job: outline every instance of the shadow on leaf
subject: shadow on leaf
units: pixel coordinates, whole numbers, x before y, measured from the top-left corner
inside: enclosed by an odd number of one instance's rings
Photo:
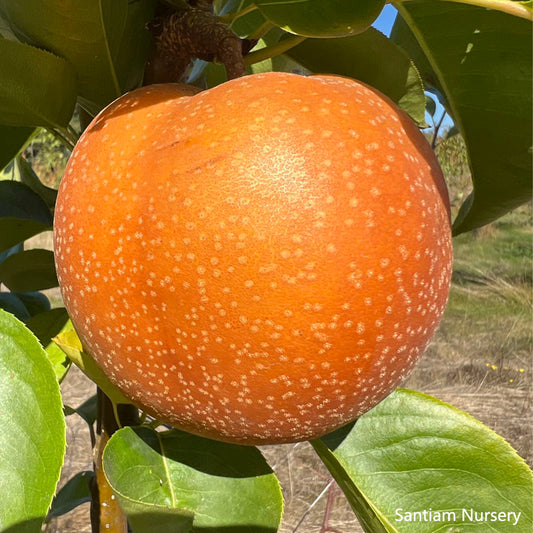
[[[129,517],[129,522],[132,529],[133,533],[167,533],[171,531],[177,533],[276,533],[277,528],[272,528],[253,525],[248,526],[244,525],[232,526],[214,526],[210,527],[204,526],[193,526],[190,519],[183,517],[181,521],[175,516],[170,516],[156,512],[146,512],[133,515]]]
[[[237,478],[245,478],[271,474],[272,470],[266,462],[258,449],[254,447],[226,443],[201,437],[175,429],[163,432],[156,432],[150,429],[142,427],[136,427],[135,432],[142,441],[158,454],[166,457],[171,460],[188,466],[200,472],[214,476]]]
[[[333,451],[341,445],[344,440],[349,434],[351,432],[357,421],[354,421],[320,438],[329,449]]]
[[[41,529],[44,520],[44,516],[39,518],[36,518],[27,520],[13,525],[5,529],[0,530],[1,533],[40,533]]]

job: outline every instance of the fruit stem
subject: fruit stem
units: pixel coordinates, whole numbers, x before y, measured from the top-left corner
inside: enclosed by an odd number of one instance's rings
[[[247,66],[275,57],[284,53],[304,41],[307,37],[299,36],[292,36],[274,45],[266,47],[251,53],[244,57],[244,64]]]

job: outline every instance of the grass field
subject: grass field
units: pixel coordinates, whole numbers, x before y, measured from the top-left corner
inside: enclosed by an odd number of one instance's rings
[[[531,384],[532,308],[532,234],[530,221],[531,207],[525,206],[485,229],[456,237],[454,243],[454,271],[449,303],[437,335],[425,357],[427,363],[422,362],[423,367],[432,366],[435,374],[426,385],[468,385],[477,390],[496,385],[524,389],[529,389]],[[419,381],[416,370],[411,382]],[[444,367],[449,367],[446,372],[437,372]]]

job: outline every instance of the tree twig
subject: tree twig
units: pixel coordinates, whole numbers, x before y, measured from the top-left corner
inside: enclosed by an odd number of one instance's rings
[[[145,85],[152,83],[179,82],[184,75],[192,59],[196,58],[211,62],[217,61],[225,65],[228,79],[232,79],[245,74],[245,66],[243,60],[243,42],[220,17],[215,16],[210,8],[204,4],[198,4],[198,6],[166,14],[152,22],[149,27],[155,37],[155,46],[151,57],[148,63],[145,75]]]
[[[104,449],[110,437],[120,426],[131,425],[136,425],[138,421],[138,409],[130,404],[123,404],[115,406],[99,387],[97,393],[97,418],[96,445],[94,449],[94,457],[93,461],[95,474],[91,488],[92,495],[91,510],[91,519],[92,533],[127,533],[128,528],[127,519],[119,505],[104,474],[102,460]]]

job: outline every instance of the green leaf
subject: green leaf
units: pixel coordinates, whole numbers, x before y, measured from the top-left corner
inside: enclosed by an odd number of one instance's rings
[[[49,310],[51,306],[49,299],[44,294],[35,291],[35,292],[20,293],[16,295],[23,303],[27,309],[30,316],[33,316],[44,312]]]
[[[434,117],[436,110],[436,103],[434,99],[427,95],[426,96],[426,112],[430,114],[430,116]]]
[[[65,514],[82,504],[92,500],[90,485],[94,477],[94,473],[90,471],[79,472],[68,481],[57,494],[54,499],[49,513],[47,519],[54,518]]]
[[[0,495],[0,529],[4,531],[13,526],[13,533],[38,532],[52,500],[59,477],[65,451],[65,424],[59,386],[45,352],[35,337],[15,317],[0,310]]]
[[[0,308],[15,316],[15,317],[21,321],[24,321],[30,318],[30,314],[28,310],[18,295],[10,292],[0,292]]]
[[[414,391],[398,390],[358,420],[353,427],[335,433],[313,442],[314,447],[341,486],[355,487],[356,495],[348,490],[347,495],[355,511],[363,510],[363,516],[370,516],[379,521],[378,527],[367,531],[426,533],[437,531],[469,531],[483,533],[489,530],[500,533],[532,530],[532,472],[505,440],[471,416],[437,399]],[[470,517],[471,510],[520,514],[517,526],[510,522],[496,519],[491,515],[481,523]],[[431,511],[441,514],[426,514],[431,520],[408,520],[408,513]]]
[[[244,15],[239,17],[231,23],[231,29],[242,38],[247,37],[254,33],[267,22],[263,14],[257,9],[253,9]],[[239,1],[229,3],[225,6],[224,11],[231,12],[238,12],[246,9],[256,3],[252,0],[237,0]]]
[[[381,0],[360,0],[356,2],[343,0],[256,0],[255,3],[266,18],[275,24],[292,33],[310,37],[338,37],[359,34],[367,30],[378,16],[383,8],[385,2]]]
[[[26,185],[10,180],[0,180],[0,252],[5,250],[27,239],[44,231],[52,229],[53,217],[48,207],[41,198]]]
[[[76,100],[76,81],[73,69],[65,60],[39,48],[0,38],[0,92],[0,124],[15,126],[31,127],[40,126],[52,128],[57,127],[65,127],[69,122],[73,113]]]
[[[12,126],[6,126],[0,125],[0,172],[9,164],[9,162],[13,159],[23,150],[34,132],[33,128],[18,127]]]
[[[46,204],[50,208],[54,208],[57,196],[57,190],[46,186],[43,184],[33,170],[31,166],[25,158],[20,156],[15,159],[15,164],[16,172],[20,181],[26,185],[43,199]]]
[[[410,58],[416,66],[425,84],[431,88],[435,89],[442,94],[442,88],[440,82],[429,61],[409,26],[399,13],[396,17],[390,36],[391,40],[407,52]],[[440,101],[444,105],[446,101]]]
[[[79,338],[74,330],[66,330],[52,339],[58,346],[69,358],[78,367],[94,382],[99,386],[102,390],[111,400],[114,404],[127,403],[131,403],[122,394],[108,379],[89,354],[84,351],[81,342]]]
[[[71,362],[66,356],[54,343],[50,343],[45,350],[47,354],[49,360],[53,367],[57,381],[61,384],[67,375],[70,368]]]
[[[170,530],[173,533],[191,533],[193,518],[192,513],[178,509],[173,509],[166,506],[151,505],[147,506],[138,502],[122,497],[119,501],[122,509],[127,513],[129,526],[130,524],[133,533],[168,533]],[[230,528],[227,533],[233,533]],[[262,533],[262,531],[257,531],[257,533]]]
[[[37,315],[45,313],[50,310],[50,302],[46,296],[39,292],[16,293],[8,292],[0,292],[0,308],[14,315],[20,320],[26,323]]]
[[[105,473],[132,525],[135,533],[177,531],[189,532],[192,521],[195,531],[206,530],[249,533],[273,533],[277,531],[282,514],[282,497],[278,480],[257,448],[217,442],[176,430],[157,432],[146,427],[133,428],[129,427],[120,430],[112,436],[104,452],[103,462]],[[152,529],[160,520],[166,520],[166,526]]]
[[[152,36],[145,26],[148,22],[154,19],[155,4],[153,0],[138,0],[128,3],[128,9],[124,27],[117,49],[114,59],[114,63],[122,93],[131,90],[141,85],[144,73],[145,66],[150,50],[152,42]]]
[[[17,40],[16,36],[13,33],[11,29],[9,24],[5,18],[4,14],[2,13],[2,9],[0,5],[0,36],[7,39],[12,40]]]
[[[227,74],[224,65],[220,64],[211,63],[207,63],[204,70],[203,74],[205,82],[207,88],[211,88],[226,82],[227,80]]]
[[[96,421],[97,415],[97,395],[95,394],[92,396],[81,405],[75,409],[69,407],[69,411],[66,416],[73,414],[78,414],[88,425],[92,425]]]
[[[425,102],[424,87],[417,71],[405,52],[375,29],[373,27],[361,35],[336,39],[307,39],[287,52],[287,55],[312,72],[337,74],[354,78],[369,84],[382,92],[394,101],[420,125],[425,125]]]
[[[475,191],[465,202],[454,224],[454,233],[458,234],[489,223],[516,207],[530,200],[532,193],[532,162],[531,153],[533,124],[532,95],[532,26],[530,21],[501,12],[468,5],[447,2],[415,0],[398,5],[400,12],[416,37],[417,45],[408,39],[399,43],[416,59],[421,47],[429,61],[418,63],[425,79],[437,76],[440,90],[445,94],[450,111],[467,144]],[[405,32],[395,36],[397,42]]]
[[[496,10],[514,16],[523,18],[530,21],[533,21],[533,1],[529,0],[524,1],[512,0],[465,0],[463,3],[488,9]]]
[[[68,320],[68,314],[65,308],[59,307],[35,315],[26,321],[26,325],[36,336],[44,347],[48,346],[53,338],[61,332]]]
[[[23,250],[24,248],[23,243],[20,243],[8,249],[1,252],[0,253],[0,263],[4,261],[5,259],[11,255],[19,252]]]
[[[0,7],[14,32],[20,40],[46,49],[66,59],[74,67],[78,81],[80,96],[102,107],[119,96],[122,92],[114,62],[118,55],[128,16],[128,0],[46,0],[26,0],[22,2],[14,2],[10,0],[0,0]]]
[[[272,57],[268,57],[262,61],[255,61],[247,67],[247,71],[251,74],[274,71],[283,72],[298,72],[303,74],[305,71],[304,67],[293,60],[286,54],[281,53]],[[245,59],[245,63],[250,61],[255,54],[260,54],[263,49],[270,55],[272,48],[279,46],[284,46],[292,39],[286,39],[287,35],[284,31],[278,28],[273,28],[262,38],[260,39],[254,47],[254,52]],[[254,10],[250,15],[257,13]],[[238,18],[237,22],[241,21]]]
[[[31,249],[11,255],[0,264],[0,281],[13,292],[26,292],[42,290],[59,286],[55,270],[54,255],[52,251],[43,249]]]
[[[61,383],[67,374],[71,364],[71,360],[66,355],[64,351],[60,349],[55,342],[50,342],[45,349],[47,356],[53,367],[57,380]],[[70,320],[69,319],[64,325],[60,333],[74,329]]]

